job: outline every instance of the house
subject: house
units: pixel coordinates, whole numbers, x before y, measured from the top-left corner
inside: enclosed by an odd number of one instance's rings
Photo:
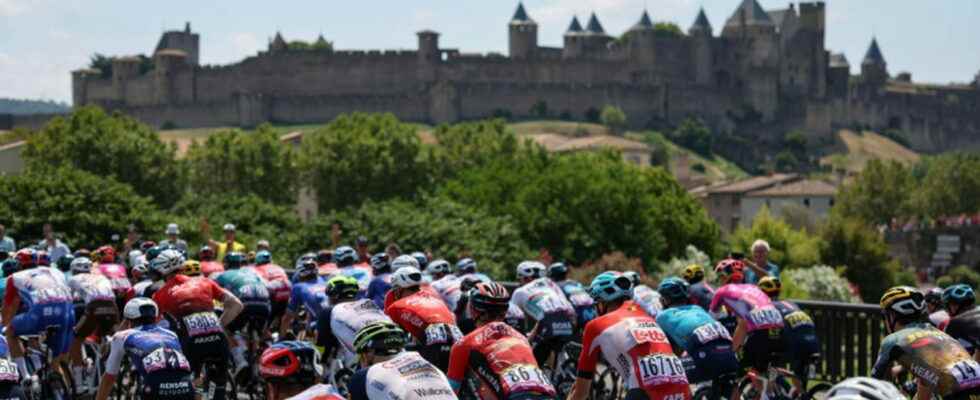
[[[5,175],[12,175],[21,173],[25,168],[25,163],[22,156],[22,153],[25,147],[26,141],[22,140],[6,144],[0,145],[0,176]]]
[[[698,198],[711,216],[725,232],[732,232],[740,226],[749,226],[763,206],[768,207],[775,215],[779,215],[792,204],[805,208],[818,218],[825,218],[828,214],[837,191],[836,187],[823,181],[806,179],[797,174],[773,174],[764,176],[758,176],[734,182],[717,184],[712,186],[704,186],[691,190],[691,194]]]

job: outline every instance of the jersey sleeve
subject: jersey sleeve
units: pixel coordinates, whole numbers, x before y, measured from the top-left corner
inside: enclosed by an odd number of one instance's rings
[[[714,292],[710,303],[708,311],[710,312],[717,313],[721,307],[722,303],[721,299],[723,296],[723,290],[720,288]]]
[[[219,285],[213,281],[205,278],[205,282],[207,282],[210,290],[210,294],[212,299],[220,302],[224,300],[225,292],[223,288]]]
[[[330,325],[333,307],[331,306],[323,310],[317,320],[317,345],[323,347],[325,356],[329,354],[333,349],[339,345],[336,337],[332,332]]]
[[[883,380],[888,380],[890,373],[889,368],[895,358],[893,353],[895,348],[888,337],[883,341],[881,349],[871,371],[871,377]]]
[[[362,368],[355,373],[351,378],[348,385],[349,394],[351,400],[370,400],[367,393],[367,376],[368,368]]]
[[[291,289],[291,294],[288,302],[286,307],[289,312],[295,313],[299,307],[301,302],[303,301],[302,296],[303,289],[303,285],[296,284]]]
[[[458,393],[466,376],[466,372],[469,366],[470,349],[467,341],[463,340],[453,345],[451,351],[447,377],[453,389]]]
[[[128,336],[128,332],[124,331],[125,332],[118,332],[113,336],[110,348],[110,353],[106,361],[106,373],[113,376],[118,375],[125,352],[125,342]]]
[[[19,297],[19,292],[14,283],[14,278],[15,277],[11,276],[7,278],[6,288],[4,296],[4,306],[10,305],[13,301]]]
[[[600,352],[600,348],[593,343],[598,335],[598,326],[594,320],[587,324],[583,335],[582,350],[578,362],[578,377],[591,380],[594,376]]]

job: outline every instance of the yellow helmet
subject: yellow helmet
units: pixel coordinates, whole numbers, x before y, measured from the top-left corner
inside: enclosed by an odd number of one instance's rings
[[[202,273],[200,262],[196,260],[187,260],[183,265],[181,270],[181,274],[188,276],[200,276]]]
[[[698,264],[689,264],[684,270],[682,274],[683,279],[689,282],[696,279],[704,279],[704,269],[702,265]]]
[[[770,276],[765,276],[759,280],[757,285],[762,291],[771,297],[778,297],[780,293],[781,289],[781,282],[778,277]]]
[[[922,313],[925,309],[925,296],[915,288],[906,286],[898,286],[887,290],[881,298],[879,303],[882,310],[886,310],[909,316]]]

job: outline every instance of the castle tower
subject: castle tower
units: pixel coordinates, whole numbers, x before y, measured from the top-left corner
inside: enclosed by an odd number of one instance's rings
[[[186,62],[192,65],[199,65],[199,46],[200,38],[199,34],[193,33],[191,30],[190,22],[187,22],[183,31],[167,31],[161,37],[154,51],[154,53],[167,49],[180,50],[188,55]]]
[[[563,59],[572,59],[580,57],[582,53],[584,30],[577,17],[573,15],[573,19],[564,35]]]
[[[887,64],[882,54],[876,39],[872,37],[872,41],[866,54],[862,62],[861,71],[861,75],[864,82],[870,84],[878,86],[884,85],[888,78]]]
[[[98,77],[100,71],[87,68],[72,71],[72,83],[73,107],[79,107],[88,104],[88,97],[87,92],[88,84],[90,79]]]
[[[288,45],[279,31],[278,30],[274,38],[270,43],[268,47],[268,52],[273,53],[280,52],[288,50]]]
[[[583,43],[583,54],[587,56],[591,56],[595,58],[600,58],[606,54],[607,44],[613,40],[605,31],[596,14],[593,11],[585,28],[584,35],[582,39]]]
[[[712,45],[713,35],[713,29],[702,7],[696,19],[688,31],[692,41],[692,51],[693,61],[695,69],[694,74],[694,79],[697,84],[704,85],[710,85],[714,83],[713,75],[714,65],[714,54]]]
[[[138,76],[141,62],[140,58],[132,56],[127,57],[120,57],[112,59],[112,83],[115,99],[124,103],[126,102],[126,90],[129,80]]]
[[[430,30],[425,30],[417,32],[418,42],[418,53],[419,61],[426,62],[436,62],[440,61],[439,39],[440,33]]]
[[[811,62],[810,70],[812,71],[810,83],[810,92],[817,97],[823,97],[828,93],[829,69],[829,54],[826,50],[825,39],[825,3],[821,1],[806,3],[800,2],[799,7],[800,30],[809,38],[807,42],[808,57]]]
[[[844,54],[832,54],[829,61],[828,82],[828,91],[832,97],[843,97],[847,94],[850,76],[850,64]]]
[[[518,7],[513,17],[509,23],[509,53],[511,58],[518,59],[527,59],[533,57],[537,49],[537,40],[538,26],[527,14],[522,3],[519,3]]]
[[[154,56],[154,72],[156,100],[157,104],[168,104],[175,103],[178,96],[175,83],[175,78],[178,73],[187,67],[187,62],[188,54],[180,50],[168,49],[157,52]]]
[[[655,63],[655,38],[654,25],[647,11],[644,10],[639,21],[630,28],[627,33],[630,58],[646,65],[651,65]]]

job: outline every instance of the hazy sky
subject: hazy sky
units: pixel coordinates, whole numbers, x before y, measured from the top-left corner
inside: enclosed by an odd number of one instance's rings
[[[278,29],[288,39],[312,40],[321,32],[340,49],[415,49],[415,31],[427,28],[442,32],[441,46],[469,52],[507,52],[506,24],[517,6],[514,0],[331,0],[307,1],[193,0],[144,1],[100,0],[0,0],[0,97],[37,98],[71,101],[70,71],[85,66],[91,54],[126,55],[151,52],[163,30],[182,29],[185,21],[191,21],[193,30],[201,34],[201,63],[222,64],[234,62],[263,48]],[[828,0],[826,47],[835,52],[844,52],[852,64],[852,73],[856,73],[873,33],[877,36],[891,72],[910,71],[915,81],[941,82],[970,81],[980,67],[980,0]],[[595,9],[608,33],[619,34],[635,22],[646,5],[654,20],[676,22],[686,31],[702,4],[717,34],[740,0],[526,0],[528,12],[539,24],[539,40],[541,45],[560,46],[562,35],[574,13],[585,19]],[[786,8],[789,0],[759,0],[765,9]]]

